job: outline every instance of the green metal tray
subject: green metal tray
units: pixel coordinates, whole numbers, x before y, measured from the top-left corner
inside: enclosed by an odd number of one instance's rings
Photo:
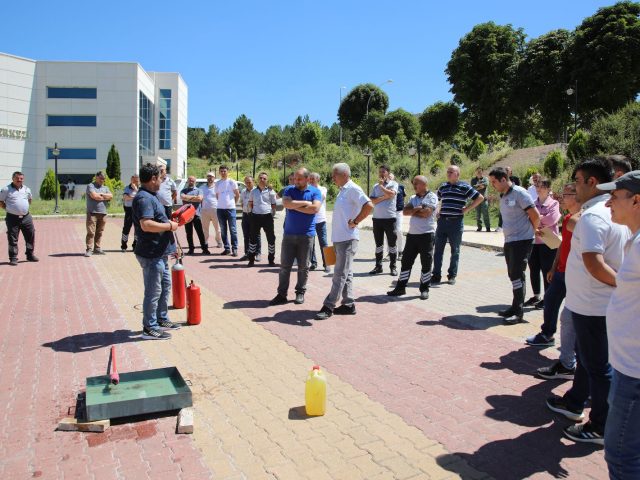
[[[88,421],[92,421],[174,410],[192,406],[192,392],[176,367],[168,367],[156,369],[124,373],[120,373],[120,381],[118,385],[111,385],[109,375],[87,377],[86,400],[86,415]]]

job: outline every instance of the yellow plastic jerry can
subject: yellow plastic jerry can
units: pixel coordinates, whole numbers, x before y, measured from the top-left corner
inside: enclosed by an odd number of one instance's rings
[[[318,365],[314,366],[306,381],[305,396],[305,404],[306,414],[310,416],[320,416],[325,414],[326,406],[326,377]]]

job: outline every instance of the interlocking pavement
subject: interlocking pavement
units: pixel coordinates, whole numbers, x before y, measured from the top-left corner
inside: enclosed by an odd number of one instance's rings
[[[7,287],[0,299],[3,314],[0,359],[0,400],[6,406],[0,431],[0,478],[271,478],[285,479],[364,478],[607,478],[602,450],[562,440],[561,428],[569,423],[545,410],[544,400],[551,392],[562,393],[569,385],[535,379],[531,373],[557,356],[556,351],[526,348],[522,339],[540,328],[541,311],[527,312],[525,325],[503,326],[494,313],[510,300],[511,290],[501,253],[463,246],[457,285],[434,286],[427,302],[417,298],[418,265],[414,270],[408,296],[390,300],[385,294],[394,279],[388,275],[369,276],[373,247],[371,232],[363,231],[356,266],[357,315],[318,321],[312,320],[329,288],[331,276],[311,271],[305,304],[270,307],[267,303],[276,293],[277,269],[261,264],[249,269],[232,257],[198,255],[184,258],[187,275],[202,287],[203,324],[173,332],[173,339],[165,342],[140,341],[142,288],[140,268],[132,253],[118,251],[120,219],[109,219],[103,245],[108,255],[83,259],[83,219],[37,221],[40,264],[0,265],[0,281]],[[175,416],[112,426],[109,434],[55,432],[55,427],[83,386],[85,377],[104,373],[110,344],[117,344],[121,371],[176,365],[194,384],[195,433],[191,436],[174,434]],[[304,418],[304,377],[315,362],[328,372],[328,409],[325,417]],[[185,310],[171,311],[173,321],[185,322]],[[7,251],[3,238],[0,252]]]

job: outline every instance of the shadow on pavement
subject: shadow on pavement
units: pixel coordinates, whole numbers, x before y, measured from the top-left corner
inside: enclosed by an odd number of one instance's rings
[[[58,253],[54,254],[50,254],[47,256],[56,258],[75,257],[84,257],[84,253]]]
[[[111,346],[111,345],[118,344],[141,341],[142,340],[140,332],[133,332],[129,330],[117,330],[110,332],[94,332],[68,336],[55,341],[42,344],[43,347],[47,347],[57,352],[81,353]]]
[[[301,406],[293,407],[289,409],[288,418],[290,420],[305,420],[309,419],[316,418],[315,416],[311,416],[307,415],[305,405]]]
[[[497,479],[513,480],[527,478],[537,473],[545,473],[555,478],[565,478],[569,476],[569,472],[561,465],[562,459],[588,456],[600,448],[578,443],[565,444],[561,440],[563,436],[560,428],[554,424],[546,427],[527,432],[515,438],[499,440],[487,443],[471,454],[459,452],[439,456],[436,460],[441,467],[457,474],[464,478],[470,478],[466,465],[460,464],[460,458],[476,469],[486,473]]]
[[[505,355],[501,356],[497,362],[481,362],[480,367],[490,370],[509,370],[515,374],[524,375],[534,375],[536,369],[553,362],[541,354],[542,349],[536,347],[524,346],[519,349],[510,352]]]
[[[269,306],[269,300],[256,299],[258,300],[240,300],[227,302],[223,305],[223,309],[253,308],[265,308]]]
[[[496,313],[496,315],[499,311],[504,310],[510,307],[512,305],[508,304],[498,304],[494,305],[487,305],[477,306],[475,310],[479,313]]]
[[[502,320],[494,318],[477,316],[468,314],[460,314],[458,315],[452,315],[443,317],[439,320],[427,320],[416,322],[418,325],[427,326],[436,326],[440,325],[457,330],[484,330],[502,324]]]
[[[272,322],[277,322],[289,325],[307,327],[312,325],[308,320],[313,319],[317,311],[307,310],[290,310],[288,311],[281,311],[270,317],[262,317],[253,319],[253,322],[261,323]]]

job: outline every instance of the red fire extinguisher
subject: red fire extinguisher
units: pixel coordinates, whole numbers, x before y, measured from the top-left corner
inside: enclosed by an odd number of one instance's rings
[[[190,325],[197,325],[201,323],[201,310],[200,291],[200,287],[195,284],[193,279],[190,284],[187,288],[187,323]]]
[[[171,275],[172,273],[172,288],[173,308],[177,309],[181,309],[185,308],[186,300],[186,291],[185,272],[184,267],[180,261],[179,261],[173,265]]]

